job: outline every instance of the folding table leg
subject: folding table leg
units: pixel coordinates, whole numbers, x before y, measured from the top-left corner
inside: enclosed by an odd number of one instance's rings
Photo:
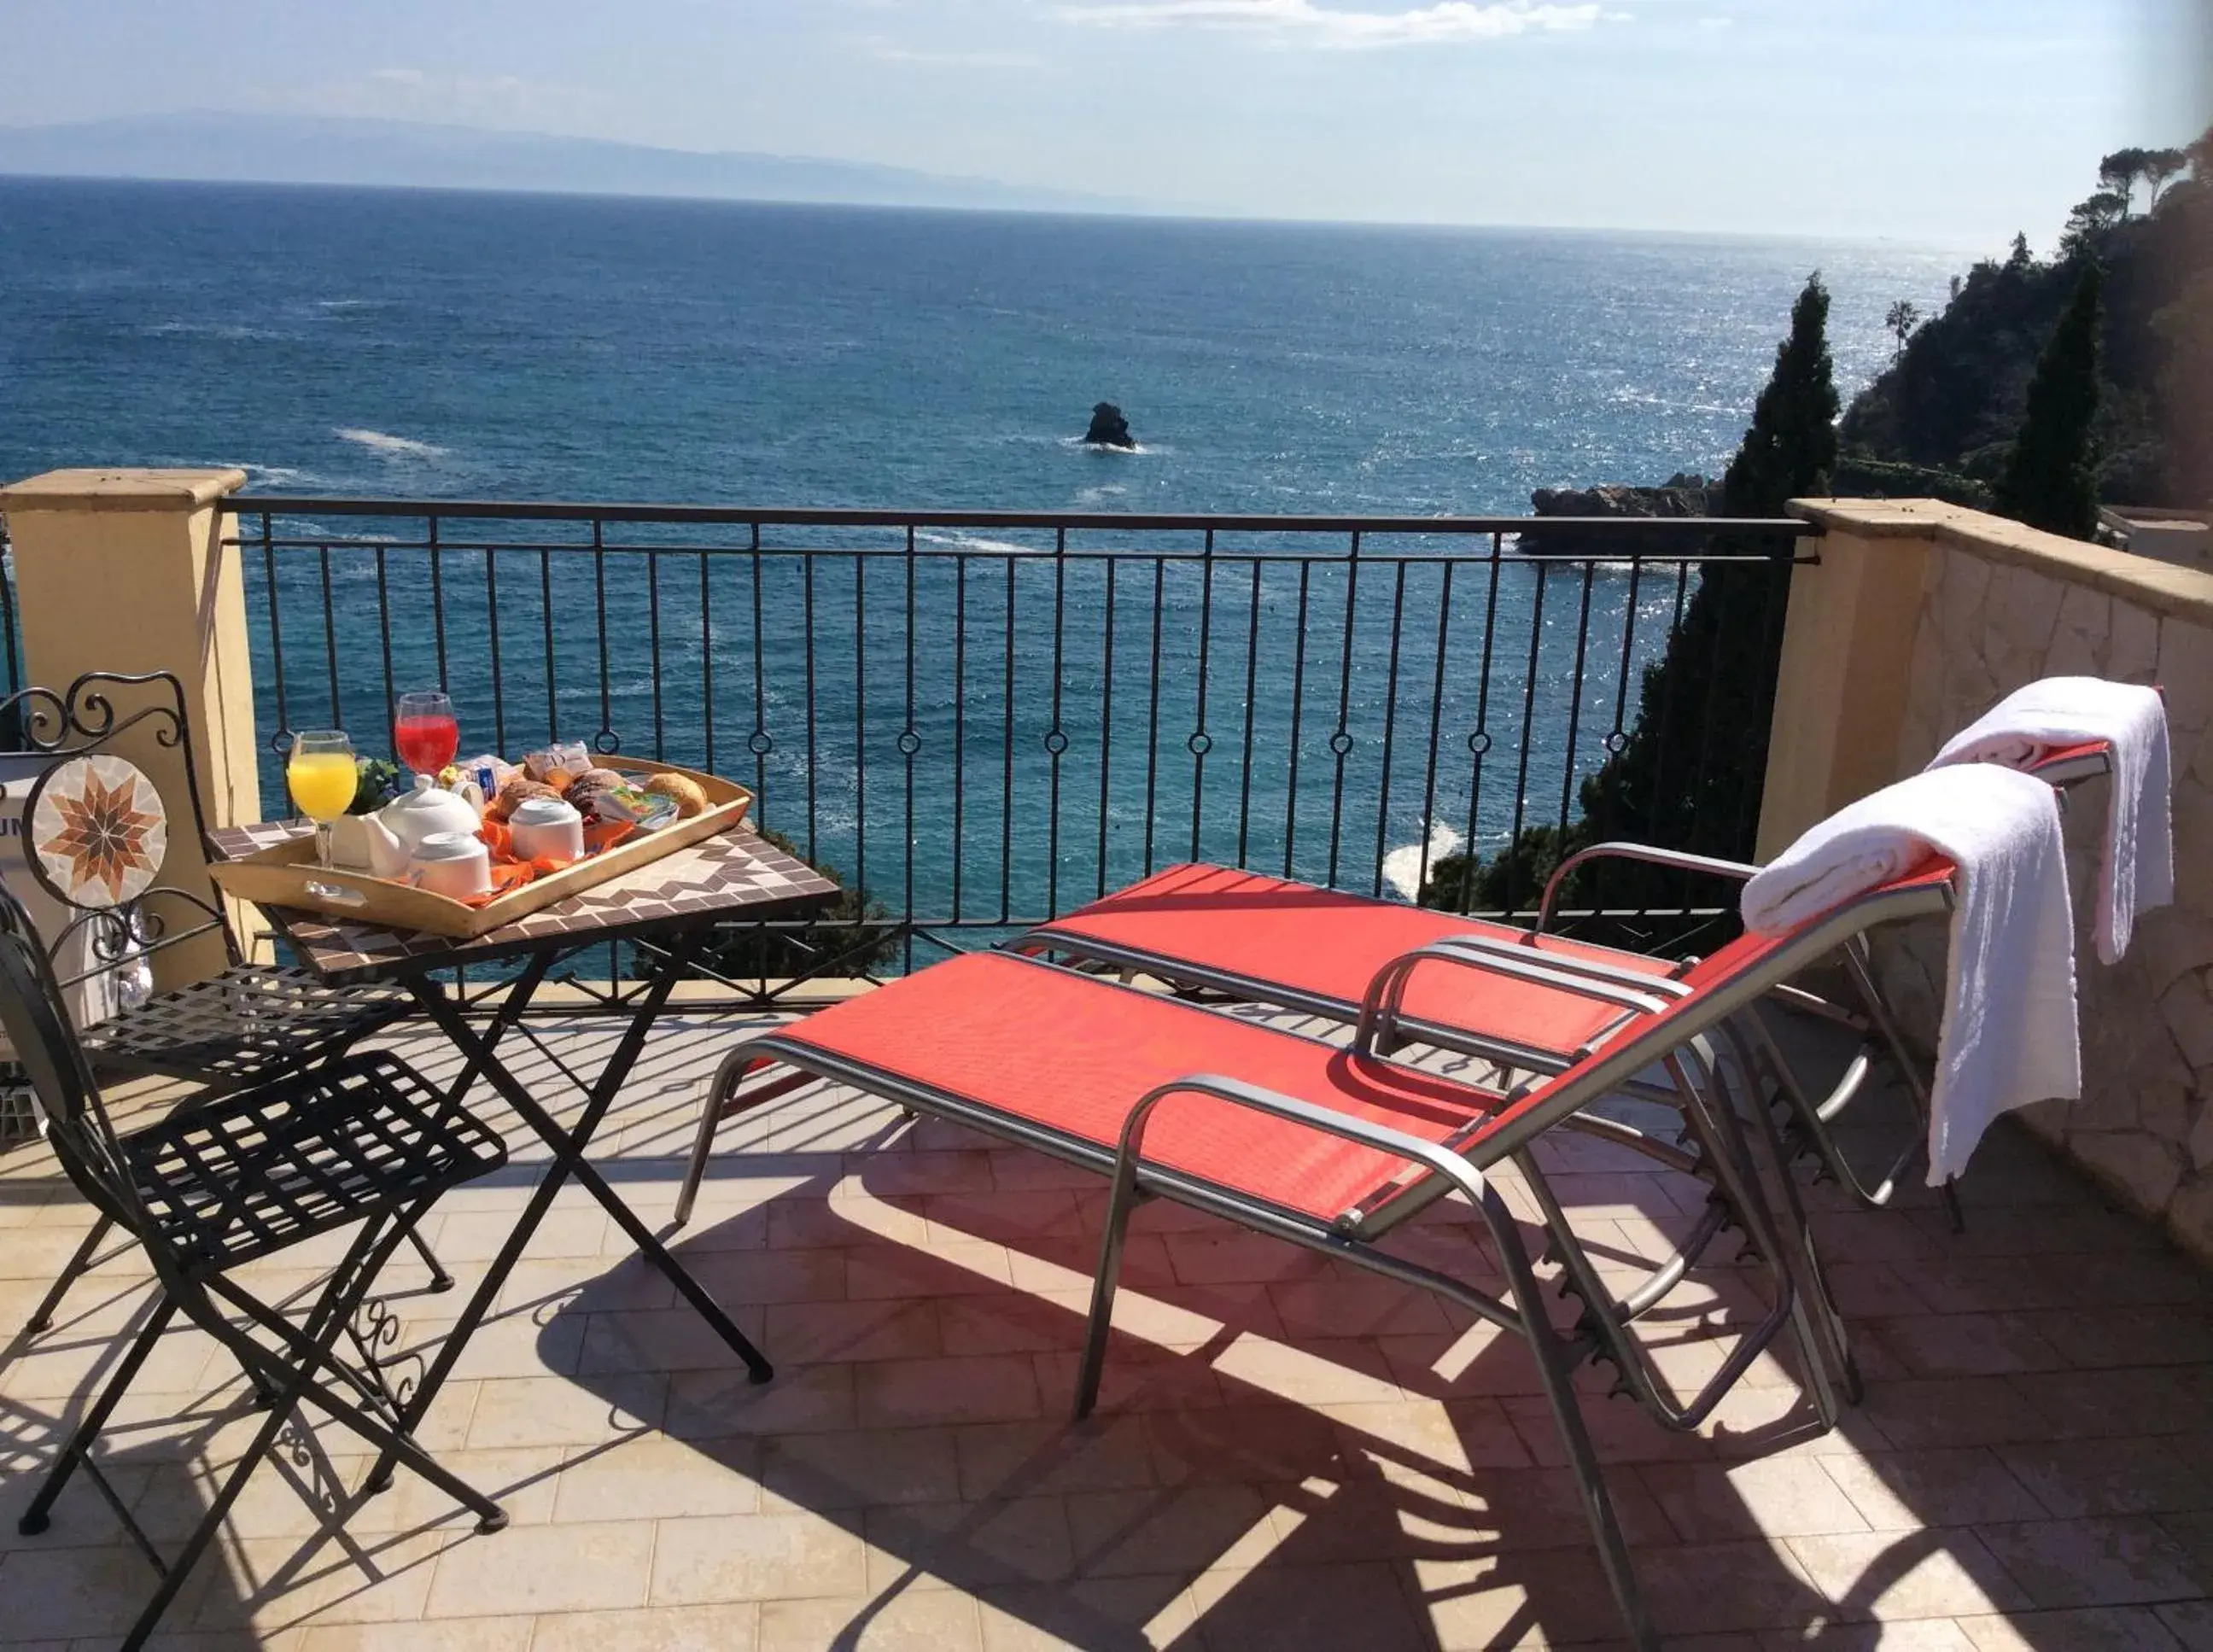
[[[574,1131],[564,1129],[498,1058],[495,1047],[501,1035],[519,1020],[552,965],[552,951],[538,954],[512,987],[489,1030],[480,1036],[436,984],[418,977],[409,984],[427,1015],[463,1057],[464,1067],[454,1093],[458,1094],[482,1076],[552,1150],[552,1161],[519,1218],[435,1356],[400,1418],[405,1429],[412,1430],[433,1402],[567,1180],[574,1174],[747,1365],[752,1381],[766,1382],[774,1374],[767,1361],[583,1158],[584,1153],[643,1050],[653,1021],[665,1005],[685,966],[699,948],[700,934],[688,931],[669,946],[662,967],[636,1002],[627,1027],[588,1093]],[[375,1463],[366,1484],[377,1490],[390,1484],[389,1454]]]

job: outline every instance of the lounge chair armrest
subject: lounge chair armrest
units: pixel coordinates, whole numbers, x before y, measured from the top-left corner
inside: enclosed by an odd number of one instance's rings
[[[1692,990],[1672,976],[1656,976],[1575,954],[1539,951],[1525,943],[1502,940],[1494,936],[1472,934],[1444,937],[1441,943],[1456,950],[1515,961],[1528,961],[1586,979],[1608,983],[1641,993],[1668,997],[1686,996]]]
[[[1478,949],[1455,940],[1445,940],[1403,953],[1378,969],[1366,990],[1356,1028],[1354,1048],[1374,1055],[1377,1038],[1387,1028],[1395,1033],[1406,984],[1417,966],[1428,962],[1444,963],[1491,975],[1506,977],[1644,1014],[1656,1014],[1666,1008],[1667,1000],[1661,996],[1557,968],[1520,956],[1510,948]]]
[[[1265,1113],[1382,1151],[1445,1177],[1480,1208],[1495,1198],[1479,1169],[1450,1149],[1400,1131],[1217,1073],[1190,1074],[1155,1087],[1139,1100],[1125,1119],[1119,1140],[1114,1175],[1117,1199],[1125,1198],[1142,1159],[1143,1141],[1152,1111],[1163,1100],[1178,1094],[1199,1094]]]
[[[1568,876],[1584,863],[1600,859],[1624,859],[1742,881],[1748,880],[1762,869],[1755,865],[1628,842],[1610,842],[1593,845],[1570,856],[1558,866],[1549,879],[1540,901],[1536,931],[1543,934],[1550,924],[1557,899]]]

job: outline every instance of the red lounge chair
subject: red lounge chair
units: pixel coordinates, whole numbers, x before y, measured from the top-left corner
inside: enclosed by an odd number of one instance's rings
[[[1149,975],[1164,982],[1346,1022],[1355,1020],[1372,976],[1402,952],[1458,942],[1541,954],[1556,967],[1656,991],[1678,991],[1695,963],[1636,954],[1548,933],[1567,877],[1597,859],[1627,858],[1741,882],[1759,869],[1747,863],[1614,842],[1580,851],[1555,871],[1544,891],[1534,930],[1210,865],[1178,865],[1027,932],[1015,949]],[[1812,1094],[1756,1015],[1740,1026],[1756,1073],[1787,1102],[1791,1149],[1808,1153],[1866,1206],[1882,1208],[1925,1148],[1929,1087],[1877,985],[1865,947],[1855,939],[1840,951],[1862,1008],[1848,1009],[1783,984],[1777,998],[1844,1022],[1869,1040],[1825,1095]],[[1466,978],[1434,974],[1411,986],[1402,1026],[1417,1041],[1539,1073],[1560,1072],[1619,1034],[1630,1018],[1620,1006],[1578,999],[1540,985],[1471,991]],[[1922,1127],[1879,1178],[1862,1179],[1833,1137],[1829,1126],[1858,1094],[1881,1052],[1902,1072]],[[2109,750],[2098,742],[2051,750],[2030,771],[2062,789],[2109,771]],[[1667,1160],[1664,1147],[1594,1115],[1578,1125]]]
[[[747,1043],[725,1061],[677,1210],[686,1221],[718,1122],[819,1077],[844,1082],[1099,1171],[1113,1181],[1076,1406],[1085,1416],[1096,1400],[1127,1217],[1137,1198],[1164,1197],[1430,1291],[1528,1340],[1624,1619],[1639,1646],[1656,1645],[1608,1494],[1567,1376],[1578,1347],[1551,1326],[1515,1222],[1483,1172],[1510,1159],[1535,1190],[1551,1246],[1588,1309],[1637,1309],[1611,1301],[1527,1153],[1531,1143],[1656,1064],[1677,1083],[1686,1119],[1706,1136],[1716,1188],[1769,1259],[1780,1253],[1704,1039],[1745,1004],[1874,924],[1947,910],[1949,867],[1937,864],[1844,905],[1785,938],[1743,937],[1684,974],[1680,994],[1655,996],[1567,974],[1527,955],[1479,956],[1451,947],[1420,948],[1380,972],[1364,998],[1360,1031],[1350,1049],[1015,955],[977,954],[942,963]],[[1602,1050],[1503,1094],[1390,1061],[1375,1052],[1406,1034],[1399,1020],[1410,981],[1448,972],[1512,989],[1539,984],[1628,1010],[1631,1021]],[[1484,1218],[1506,1279],[1503,1296],[1386,1252],[1381,1242],[1420,1208],[1457,1190]],[[1715,1379],[1725,1390],[1787,1318],[1797,1334],[1817,1407],[1833,1420],[1821,1359],[1787,1271],[1775,1264],[1776,1309]],[[746,1078],[776,1065],[790,1070],[745,1092]]]

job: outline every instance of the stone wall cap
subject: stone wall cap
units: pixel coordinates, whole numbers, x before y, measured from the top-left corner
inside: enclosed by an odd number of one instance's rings
[[[0,487],[0,510],[153,511],[206,505],[245,486],[247,472],[238,468],[151,468],[113,467],[58,469]]]
[[[2116,549],[2044,532],[2015,521],[1931,498],[1876,500],[1809,498],[1789,501],[1789,512],[1829,530],[1872,539],[1924,539],[1997,563],[2033,568],[2064,582],[2086,585],[2156,612],[2213,627],[2213,573],[2186,568]]]

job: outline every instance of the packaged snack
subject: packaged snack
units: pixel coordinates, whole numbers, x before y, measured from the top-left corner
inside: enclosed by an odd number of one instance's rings
[[[599,820],[632,826],[641,832],[655,831],[679,819],[677,805],[673,799],[625,784],[599,791],[591,798],[591,812]]]
[[[530,778],[564,792],[572,782],[594,766],[589,751],[582,741],[559,742],[527,754],[524,767]]]

